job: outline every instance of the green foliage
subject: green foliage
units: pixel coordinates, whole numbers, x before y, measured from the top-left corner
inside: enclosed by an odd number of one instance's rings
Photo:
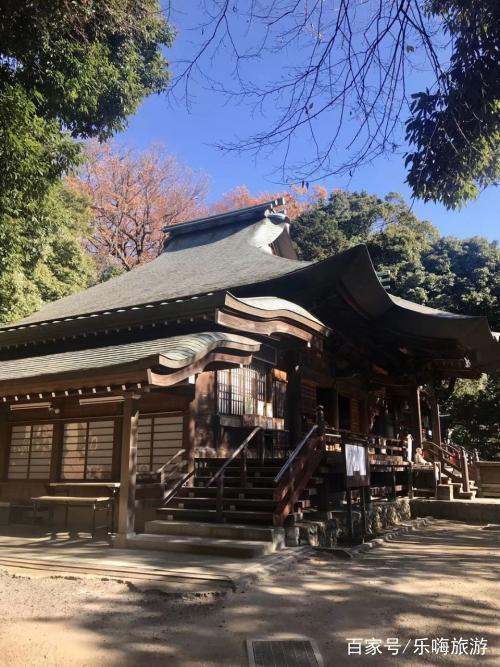
[[[448,69],[442,73],[435,91],[426,91],[413,95],[410,118],[406,127],[406,138],[415,149],[406,156],[406,165],[409,169],[407,180],[415,195],[425,200],[440,201],[450,208],[459,206],[466,201],[477,197],[481,188],[496,182],[500,173],[500,75],[498,61],[500,49],[500,3],[496,0],[482,0],[478,3],[467,0],[430,0],[426,6],[430,14],[441,18],[451,39],[451,57]]]
[[[39,199],[43,197],[52,184],[73,164],[77,161],[79,148],[70,138],[61,132],[57,123],[43,118],[37,115],[34,103],[19,85],[8,85],[0,89],[0,215],[7,214],[18,216],[29,211],[31,207],[37,208]]]
[[[461,240],[453,237],[442,237],[435,242],[430,251],[423,258],[423,263],[426,273],[426,289],[428,303],[437,308],[473,315],[485,315],[494,331],[500,328],[500,250],[496,242],[491,242],[479,236]]]
[[[438,230],[428,221],[419,220],[400,196],[392,193],[384,199],[365,193],[336,191],[328,199],[309,209],[295,220],[291,228],[291,234],[301,259],[320,260],[360,243],[366,243],[377,271],[389,271],[391,278],[391,293],[435,308],[473,315],[487,315],[493,328],[500,327],[500,250],[497,244],[480,237],[461,240],[453,237],[440,237]]]
[[[500,375],[483,375],[480,380],[475,381],[467,380],[459,380],[451,397],[443,407],[443,411],[448,415],[447,420],[452,426],[452,438],[453,442],[469,449],[478,449],[481,458],[485,460],[500,459]]]
[[[0,0],[0,91],[7,85],[18,85],[23,88],[36,107],[38,115],[48,120],[55,120],[75,136],[106,138],[124,127],[127,117],[136,110],[142,99],[148,94],[163,91],[168,84],[169,76],[166,61],[160,47],[172,45],[173,32],[161,13],[158,0],[45,0],[41,2],[26,0]]]
[[[96,137],[104,139],[125,126],[127,116],[135,111],[145,95],[164,90],[169,80],[167,64],[161,49],[171,44],[173,33],[161,13],[158,0],[45,0],[39,3],[28,0],[0,0],[0,321],[5,322],[27,315],[47,301],[59,298],[88,285],[95,278],[93,265],[82,249],[82,238],[87,231],[88,211],[86,203],[61,185],[61,178],[80,163],[80,147],[74,137]]]
[[[298,217],[291,227],[291,233],[300,257],[309,260],[322,259],[361,242],[366,243],[377,271],[389,271],[391,278],[391,293],[431,307],[471,315],[486,315],[493,330],[500,330],[500,250],[497,244],[480,237],[465,239],[439,236],[438,230],[428,222],[419,220],[399,196],[392,194],[384,199],[365,193],[334,192],[327,201],[321,202]],[[465,445],[477,447],[483,457],[490,457],[500,443],[500,431],[498,423],[500,413],[499,398],[500,378],[485,378],[479,382],[461,381],[445,409],[450,413],[451,423],[456,426],[453,437]]]
[[[58,183],[50,188],[39,203],[39,208],[24,212],[21,218],[8,215],[0,216],[0,322],[5,323],[21,318],[40,308],[45,303],[68,295],[87,286],[94,280],[95,274],[93,262],[84,249],[83,240],[88,231],[90,222],[89,209],[85,201]]]

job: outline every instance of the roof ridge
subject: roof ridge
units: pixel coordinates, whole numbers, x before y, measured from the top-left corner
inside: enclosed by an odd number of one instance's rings
[[[285,205],[285,197],[278,197],[278,198],[247,207],[224,212],[172,225],[166,225],[163,229],[164,232],[168,232],[171,238],[178,235],[190,233],[199,230],[234,222],[245,222],[250,223],[255,222],[275,212],[275,207]]]

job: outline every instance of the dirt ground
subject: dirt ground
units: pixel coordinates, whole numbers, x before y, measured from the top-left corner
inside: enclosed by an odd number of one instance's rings
[[[355,559],[346,561],[319,554],[287,567],[250,585],[248,589],[230,593],[193,593],[177,596],[151,591],[140,591],[125,583],[77,578],[25,577],[0,570],[0,664],[13,667],[153,665],[176,666],[247,666],[245,643],[246,638],[300,634],[316,639],[326,665],[457,664],[500,665],[500,564],[500,531],[442,521],[408,534]],[[484,638],[488,646],[485,656],[461,656],[439,653],[414,654],[414,639],[427,639],[424,643],[432,652],[432,638],[465,639],[470,650],[469,639]],[[388,637],[400,640],[399,656],[391,656],[383,645],[375,655],[365,654],[368,644],[361,642],[363,656],[348,655],[348,639],[381,640],[385,644]]]

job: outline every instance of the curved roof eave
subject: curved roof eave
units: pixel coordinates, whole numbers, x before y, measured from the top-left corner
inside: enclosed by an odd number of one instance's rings
[[[274,279],[252,286],[252,293],[258,294],[281,290],[283,294],[302,293],[300,304],[311,310],[310,301],[321,286],[336,290],[348,305],[376,329],[416,338],[454,341],[459,347],[477,357],[477,366],[481,365],[480,359],[489,360],[487,367],[500,368],[500,345],[491,331],[486,317],[460,315],[423,306],[389,294],[382,285],[376,273],[367,248],[363,243],[341,253]],[[334,321],[325,323],[335,328]],[[247,289],[238,290],[246,294]]]

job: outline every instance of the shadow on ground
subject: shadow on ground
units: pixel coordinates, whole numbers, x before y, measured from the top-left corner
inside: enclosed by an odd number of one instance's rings
[[[63,665],[70,661],[74,665],[227,665],[233,667],[247,664],[243,640],[260,636],[298,634],[316,638],[327,665],[385,665],[405,661],[409,664],[500,664],[498,599],[500,595],[500,533],[458,523],[436,522],[432,527],[404,535],[382,547],[349,562],[321,554],[285,568],[237,593],[170,596],[131,589],[120,583],[58,579],[2,579],[12,602],[1,609],[2,639],[10,665]],[[489,647],[486,657],[414,655],[412,646],[405,656],[347,656],[347,639],[384,639],[397,636],[402,644],[414,638],[485,637]],[[32,656],[29,649],[37,646],[38,653]],[[22,646],[11,646],[15,638]]]

